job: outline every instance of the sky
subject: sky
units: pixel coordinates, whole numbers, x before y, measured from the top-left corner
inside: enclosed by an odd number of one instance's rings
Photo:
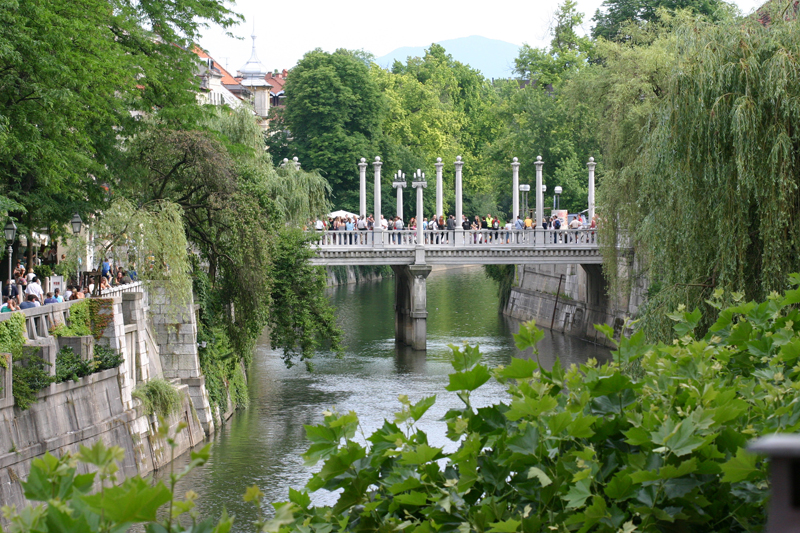
[[[282,3],[259,0],[238,0],[232,8],[247,20],[230,31],[241,40],[225,36],[223,30],[213,26],[206,29],[200,43],[217,61],[233,73],[248,61],[252,47],[251,35],[255,27],[257,55],[268,71],[292,68],[307,51],[317,48],[330,51],[340,48],[367,50],[378,58],[402,46],[425,46],[444,40],[477,35],[521,45],[525,43],[537,47],[546,46],[550,39],[549,31],[560,0],[493,0],[489,2],[459,2],[436,0],[404,0],[400,1],[372,0],[291,0]],[[591,28],[591,19],[603,0],[578,0],[578,10],[585,14],[583,29],[587,34]],[[765,0],[734,0],[743,13],[750,13]]]

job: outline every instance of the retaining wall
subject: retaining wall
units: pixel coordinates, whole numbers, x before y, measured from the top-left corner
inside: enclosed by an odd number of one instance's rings
[[[627,318],[635,313],[640,301],[640,291],[636,290],[627,302],[614,302],[607,297],[605,283],[599,265],[584,267],[577,265],[522,265],[517,267],[517,281],[511,292],[503,313],[523,321],[535,320],[540,328],[550,328],[551,324],[554,330],[610,346],[606,338],[594,328],[594,324],[608,324],[614,328],[616,339],[621,333]]]
[[[131,395],[136,386],[156,377],[170,380],[180,393],[182,400],[180,411],[165,421],[174,430],[181,421],[188,426],[175,435],[177,455],[202,442],[214,429],[214,412],[210,407],[197,356],[195,313],[191,301],[183,311],[167,304],[164,294],[156,289],[151,307],[149,294],[139,282],[115,290],[102,298],[110,303],[104,313],[113,313],[113,318],[99,337],[53,337],[49,332],[55,325],[69,323],[70,307],[79,301],[48,305],[22,311],[26,318],[26,346],[40,351],[40,355],[50,364],[50,373],[54,376],[56,353],[67,344],[83,357],[90,358],[94,342],[117,350],[124,358],[119,367],[89,375],[74,382],[51,384],[38,393],[37,401],[24,411],[14,405],[12,375],[15,364],[9,354],[0,354],[10,362],[0,370],[0,505],[24,506],[26,502],[20,481],[27,478],[32,461],[46,452],[56,455],[77,451],[81,445],[91,446],[98,441],[122,447],[126,456],[119,475],[120,479],[135,474],[144,475],[169,463],[172,450],[156,437],[158,423],[155,416],[146,416],[140,401]],[[0,314],[0,322],[8,320],[10,313]],[[170,330],[179,332],[176,337]]]

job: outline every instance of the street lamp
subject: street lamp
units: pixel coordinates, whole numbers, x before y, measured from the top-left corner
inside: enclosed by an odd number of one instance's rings
[[[75,245],[78,246],[77,236],[80,232],[82,227],[82,220],[79,214],[76,212],[73,216],[70,222],[72,227],[73,233],[76,237],[76,241]],[[78,264],[77,268],[76,277],[79,290],[80,288],[80,264]]]
[[[12,278],[12,258],[13,248],[12,246],[15,239],[17,228],[14,222],[10,218],[4,229],[5,236],[8,246],[8,252],[9,274],[8,276],[9,282]],[[10,289],[9,294],[10,296]]]
[[[555,195],[554,198],[554,209],[560,209],[560,196],[563,190],[561,186],[556,186],[554,190]]]
[[[520,185],[519,186],[519,190],[524,193],[524,199],[525,211],[527,217],[528,205],[528,193],[530,190],[530,185],[528,184],[522,184]]]

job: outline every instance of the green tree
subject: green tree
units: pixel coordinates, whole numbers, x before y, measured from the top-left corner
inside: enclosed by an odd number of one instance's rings
[[[663,9],[670,11],[686,10],[693,14],[699,14],[714,18],[730,8],[724,1],[720,0],[604,0],[601,9],[597,10],[593,18],[595,25],[592,31],[593,38],[601,37],[611,40],[625,39],[629,38],[627,26],[631,23],[639,24],[655,22],[659,20],[658,10]]]
[[[365,63],[363,54],[342,49],[330,54],[319,49],[307,53],[291,71],[286,84],[286,107],[282,114],[282,120],[276,128],[289,131],[289,137],[271,135],[268,139],[270,150],[279,156],[286,152],[298,156],[304,168],[318,170],[330,183],[336,207],[357,211],[359,204],[359,177],[357,164],[360,158],[378,155],[378,147],[382,137],[381,126],[386,107],[386,103],[370,74],[370,67]],[[290,138],[288,150],[275,145]]]
[[[593,50],[593,43],[587,36],[578,36],[576,29],[582,25],[584,14],[576,10],[577,3],[573,0],[565,0],[559,7],[555,17],[555,23],[551,31],[552,37],[549,50],[534,48],[525,43],[521,48],[519,55],[515,60],[515,72],[523,78],[528,79],[539,87],[549,90],[571,74],[585,66]]]
[[[110,180],[107,163],[118,155],[120,135],[133,135],[140,125],[131,111],[158,112],[164,120],[185,120],[194,108],[195,58],[188,48],[208,21],[227,28],[239,18],[226,8],[224,0],[159,2],[88,0],[65,2],[51,0],[1,0],[4,23],[0,33],[0,196],[0,206],[10,207],[11,215],[21,221],[21,233],[48,228],[56,237],[74,212],[91,213],[107,199],[102,183]]]
[[[264,149],[264,136],[249,111],[243,108],[237,111],[222,110],[206,119],[204,130],[172,129],[155,124],[146,132],[129,141],[125,159],[126,179],[119,182],[120,189],[142,206],[154,201],[169,200],[183,208],[185,232],[188,240],[208,263],[210,282],[219,299],[219,307],[225,311],[220,317],[235,353],[248,360],[255,342],[272,316],[282,314],[283,285],[277,281],[287,276],[302,284],[303,275],[283,268],[294,264],[296,270],[307,258],[307,251],[284,229],[288,226],[298,228],[311,217],[327,213],[330,188],[318,173],[291,169],[276,171]],[[292,300],[296,308],[316,309],[320,322],[290,322],[302,317],[298,310],[286,320],[297,327],[290,333],[288,328],[272,331],[273,344],[292,354],[298,345],[317,346],[319,332],[325,328],[325,338],[337,341],[332,315],[325,315],[329,305],[320,298],[321,293],[317,281],[318,271],[309,268],[299,270],[307,275],[305,291]],[[275,263],[276,252],[283,249],[287,240],[292,243],[293,264],[282,251],[283,262]],[[305,359],[311,354],[307,348],[301,353]]]

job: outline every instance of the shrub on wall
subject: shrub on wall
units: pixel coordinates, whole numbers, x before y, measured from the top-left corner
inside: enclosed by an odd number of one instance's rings
[[[141,400],[145,408],[145,414],[150,415],[155,414],[161,417],[165,417],[173,413],[177,412],[181,404],[181,398],[180,394],[172,384],[160,378],[156,378],[145,383],[132,392],[132,396]]]

